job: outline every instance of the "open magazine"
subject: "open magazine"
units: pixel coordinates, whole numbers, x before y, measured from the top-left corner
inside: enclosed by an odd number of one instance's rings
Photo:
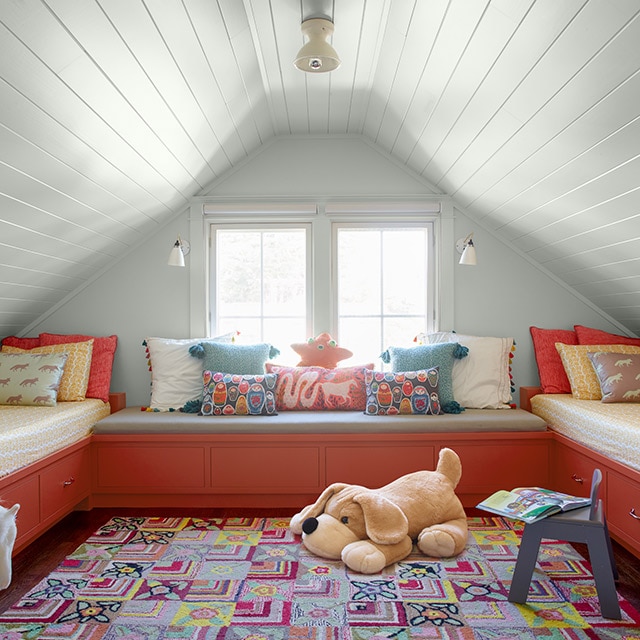
[[[527,523],[535,522],[546,517],[562,511],[567,511],[590,505],[590,498],[579,497],[555,491],[537,487],[529,487],[527,488],[516,488],[511,491],[501,490],[496,492],[478,504],[477,508],[510,518],[521,520]]]

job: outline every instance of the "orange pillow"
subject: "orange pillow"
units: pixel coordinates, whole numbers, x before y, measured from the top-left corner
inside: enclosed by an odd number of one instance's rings
[[[62,335],[58,334],[40,333],[41,345],[53,345],[57,344],[93,340],[93,352],[86,395],[87,398],[96,398],[108,403],[114,356],[117,346],[117,335],[97,337],[79,334]]]
[[[542,392],[552,394],[562,393],[571,394],[571,386],[556,346],[556,342],[571,345],[578,344],[577,336],[574,330],[552,329],[545,329],[531,326],[530,329]]]
[[[585,345],[597,344],[606,345],[615,345],[622,344],[627,345],[640,346],[640,338],[633,338],[616,334],[609,333],[601,330],[587,327],[580,325],[574,325],[575,332],[578,340],[578,344]]]

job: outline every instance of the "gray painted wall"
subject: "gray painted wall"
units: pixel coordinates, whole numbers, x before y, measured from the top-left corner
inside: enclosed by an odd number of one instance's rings
[[[176,213],[175,219],[92,281],[91,285],[71,296],[52,312],[30,327],[28,334],[35,335],[41,331],[67,333],[83,332],[99,335],[118,334],[119,340],[111,391],[126,391],[129,405],[147,404],[149,400],[150,378],[142,342],[146,336],[190,337],[190,257],[184,270],[167,266],[168,253],[178,233],[196,243],[200,239],[188,236],[193,228],[186,211]],[[454,326],[440,329],[475,335],[514,336],[517,346],[513,370],[516,385],[537,384],[538,379],[529,333],[529,325],[551,328],[571,328],[575,323],[620,333],[624,330],[604,314],[466,216],[463,211],[455,210],[454,238],[464,237],[473,230],[479,264],[474,267],[453,265],[453,289],[442,293],[454,297]],[[279,138],[260,149],[252,158],[207,190],[207,195],[241,199],[248,198],[300,197],[323,199],[334,197],[407,197],[433,194],[435,189],[362,139],[345,137],[329,138]],[[308,336],[298,336],[291,342],[299,342]]]

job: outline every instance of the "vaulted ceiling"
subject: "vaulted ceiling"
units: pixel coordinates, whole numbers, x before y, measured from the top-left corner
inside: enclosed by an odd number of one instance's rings
[[[75,0],[1,0],[0,5],[0,335],[16,333],[186,207],[190,199],[275,136],[298,134],[360,134],[450,196],[471,216],[535,260],[632,331],[640,331],[640,4],[635,0]],[[305,18],[324,15],[335,21],[332,42],[343,62],[333,73],[309,75],[297,70],[291,62],[304,40],[299,26]]]

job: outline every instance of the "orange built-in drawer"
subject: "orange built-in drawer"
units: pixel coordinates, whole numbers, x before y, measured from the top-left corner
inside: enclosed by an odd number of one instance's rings
[[[87,497],[90,493],[90,453],[88,447],[70,455],[47,467],[40,474],[40,500],[41,520],[45,520],[59,511],[73,506]]]
[[[613,472],[608,472],[605,507],[607,520],[610,528],[613,533],[621,535],[637,548],[640,547],[640,486]]]

